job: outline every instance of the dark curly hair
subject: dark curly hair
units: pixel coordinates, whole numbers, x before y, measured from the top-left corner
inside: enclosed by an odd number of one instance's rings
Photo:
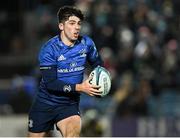
[[[64,6],[60,8],[57,13],[58,21],[60,23],[62,23],[68,20],[70,16],[75,16],[78,17],[82,22],[84,20],[84,16],[82,12],[78,9],[76,7],[70,6]]]

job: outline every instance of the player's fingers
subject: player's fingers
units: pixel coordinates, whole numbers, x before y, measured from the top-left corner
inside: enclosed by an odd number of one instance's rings
[[[97,89],[91,88],[91,92],[98,93],[103,93],[101,91]]]
[[[91,94],[95,95],[93,96],[97,95],[95,96],[101,96],[101,93],[97,92],[91,92]]]
[[[92,85],[91,84],[92,88],[97,89],[101,88],[101,86],[97,85]]]
[[[95,96],[94,95],[90,93],[89,95],[91,96]]]

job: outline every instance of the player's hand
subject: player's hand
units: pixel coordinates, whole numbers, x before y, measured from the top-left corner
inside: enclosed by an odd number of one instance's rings
[[[92,76],[89,77],[89,78],[80,84],[76,84],[76,91],[77,91],[83,92],[91,96],[100,96],[102,92],[100,91],[99,90],[100,86],[90,84],[89,82],[92,80]]]

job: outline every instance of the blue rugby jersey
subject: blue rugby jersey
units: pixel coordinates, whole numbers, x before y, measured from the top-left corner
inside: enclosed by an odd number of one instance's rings
[[[75,84],[81,83],[83,80],[83,75],[85,68],[86,61],[88,61],[91,66],[92,64],[92,67],[96,67],[98,65],[102,65],[102,61],[98,53],[94,43],[91,38],[87,37],[89,36],[84,36],[80,37],[72,47],[65,45],[61,40],[59,35],[57,35],[44,44],[40,51],[39,56],[40,69],[42,73],[42,79],[40,83],[39,91],[37,96],[40,101],[53,105],[58,104],[71,104],[79,102],[80,96],[79,92],[75,92]]]

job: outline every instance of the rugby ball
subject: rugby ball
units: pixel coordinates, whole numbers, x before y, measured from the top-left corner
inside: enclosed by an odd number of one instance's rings
[[[110,92],[111,86],[111,79],[109,71],[103,67],[99,66],[97,66],[90,74],[89,76],[92,76],[92,81],[91,79],[89,83],[94,85],[98,85],[102,87],[98,90],[102,91],[102,93],[100,97],[104,97],[105,96]]]

